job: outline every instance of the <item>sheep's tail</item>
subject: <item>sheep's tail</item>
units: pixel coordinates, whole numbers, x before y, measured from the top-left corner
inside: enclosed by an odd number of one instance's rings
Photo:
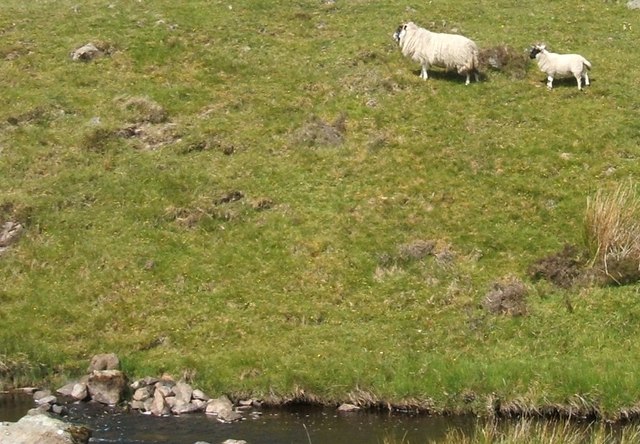
[[[592,66],[590,62],[587,60],[583,58],[583,65],[589,70],[590,70]]]

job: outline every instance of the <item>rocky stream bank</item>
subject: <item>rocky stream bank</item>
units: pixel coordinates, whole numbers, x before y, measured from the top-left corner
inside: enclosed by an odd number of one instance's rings
[[[228,423],[261,416],[262,401],[257,399],[246,399],[233,402],[226,396],[213,398],[184,381],[177,381],[167,375],[159,377],[147,377],[130,382],[127,377],[119,368],[119,358],[114,354],[101,354],[93,357],[88,369],[88,374],[53,391],[33,388],[22,389],[32,395],[36,406],[25,416],[15,423],[0,422],[0,444],[25,444],[30,443],[77,444],[88,443],[93,431],[89,428],[64,421],[69,405],[75,403],[93,402],[111,406],[117,406],[125,411],[133,411],[157,417],[199,413],[214,416],[219,422]],[[356,405],[344,404],[337,408],[341,411],[358,410]],[[229,439],[223,444],[241,444],[246,442]],[[201,440],[198,444],[208,444]]]

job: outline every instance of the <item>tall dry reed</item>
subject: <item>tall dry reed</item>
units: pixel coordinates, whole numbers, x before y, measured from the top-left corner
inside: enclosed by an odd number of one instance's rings
[[[619,185],[611,192],[600,190],[592,197],[588,198],[585,219],[585,239],[592,258],[591,265],[598,270],[603,271],[607,278],[616,283],[621,284],[640,280],[640,205],[635,184],[630,181]]]

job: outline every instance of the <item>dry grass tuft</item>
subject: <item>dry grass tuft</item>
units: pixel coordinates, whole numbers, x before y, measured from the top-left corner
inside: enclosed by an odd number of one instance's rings
[[[15,387],[19,385],[20,378],[34,371],[34,364],[31,363],[29,357],[23,353],[19,353],[13,356],[3,355],[5,354],[0,355],[0,387]]]
[[[636,187],[631,181],[619,185],[612,193],[600,190],[593,197],[588,199],[585,220],[585,237],[587,246],[592,256],[591,265],[603,274],[608,282],[618,284],[626,284],[640,280],[640,200],[637,196]]]
[[[489,68],[509,74],[513,79],[523,79],[526,75],[527,64],[529,63],[526,52],[519,51],[505,44],[482,49],[479,55],[479,62],[482,70]]]

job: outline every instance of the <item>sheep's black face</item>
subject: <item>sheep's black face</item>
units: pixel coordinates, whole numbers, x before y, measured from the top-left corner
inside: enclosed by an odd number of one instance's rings
[[[536,57],[544,48],[541,47],[537,45],[532,48],[529,56],[531,59],[535,59]]]
[[[400,41],[406,31],[406,24],[403,24],[399,26],[393,35],[393,39],[398,43],[400,43]]]

